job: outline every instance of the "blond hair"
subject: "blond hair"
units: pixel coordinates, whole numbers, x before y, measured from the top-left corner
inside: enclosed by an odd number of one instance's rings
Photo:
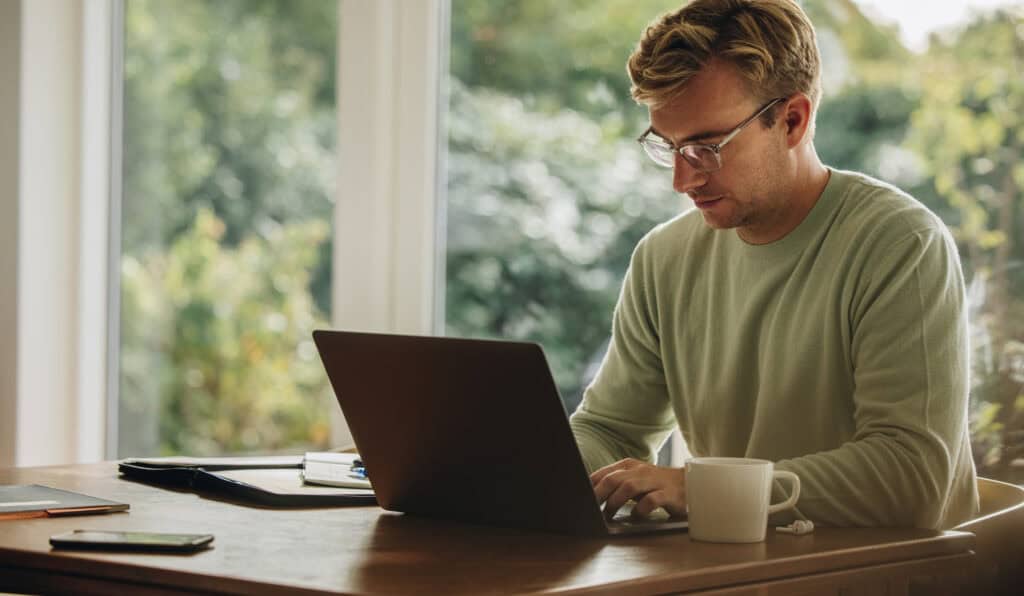
[[[815,107],[820,96],[820,58],[813,27],[800,6],[793,0],[695,0],[677,11],[665,14],[648,26],[626,65],[632,82],[631,93],[636,102],[656,108],[666,105],[682,92],[689,81],[711,60],[716,58],[732,63],[748,84],[748,89],[758,100],[766,102],[777,97],[787,97],[797,92],[806,93]],[[774,121],[774,116],[768,113],[766,121]]]

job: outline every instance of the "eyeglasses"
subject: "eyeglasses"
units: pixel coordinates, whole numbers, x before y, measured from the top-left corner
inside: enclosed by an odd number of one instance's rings
[[[721,150],[733,139],[750,123],[785,98],[781,97],[771,101],[741,123],[724,137],[721,142],[714,144],[691,143],[676,147],[667,141],[656,136],[651,136],[654,130],[650,127],[637,139],[649,157],[660,166],[670,168],[674,166],[676,152],[682,156],[690,166],[703,173],[710,173],[722,168]]]

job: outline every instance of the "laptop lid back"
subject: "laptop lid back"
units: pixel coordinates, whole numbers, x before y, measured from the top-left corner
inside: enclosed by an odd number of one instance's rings
[[[458,521],[577,534],[605,534],[607,530],[542,349],[537,344],[501,341],[393,335],[317,330],[313,337],[381,507],[389,510]]]

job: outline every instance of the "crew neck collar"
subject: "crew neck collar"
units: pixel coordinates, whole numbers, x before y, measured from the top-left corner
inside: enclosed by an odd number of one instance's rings
[[[801,222],[792,230],[780,239],[764,244],[749,244],[741,238],[736,230],[729,230],[730,242],[739,246],[743,254],[756,257],[773,257],[791,253],[807,243],[810,239],[826,221],[838,202],[848,183],[849,178],[833,168],[825,166],[829,173],[829,180],[813,206]]]

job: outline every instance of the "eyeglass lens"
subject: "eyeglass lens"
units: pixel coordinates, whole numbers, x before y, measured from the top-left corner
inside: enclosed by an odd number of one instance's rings
[[[714,171],[720,168],[720,163],[718,154],[708,146],[698,145],[687,145],[682,148],[680,153],[690,166],[704,172]],[[671,146],[646,138],[642,144],[648,155],[659,165],[666,167],[673,167],[675,150]]]

